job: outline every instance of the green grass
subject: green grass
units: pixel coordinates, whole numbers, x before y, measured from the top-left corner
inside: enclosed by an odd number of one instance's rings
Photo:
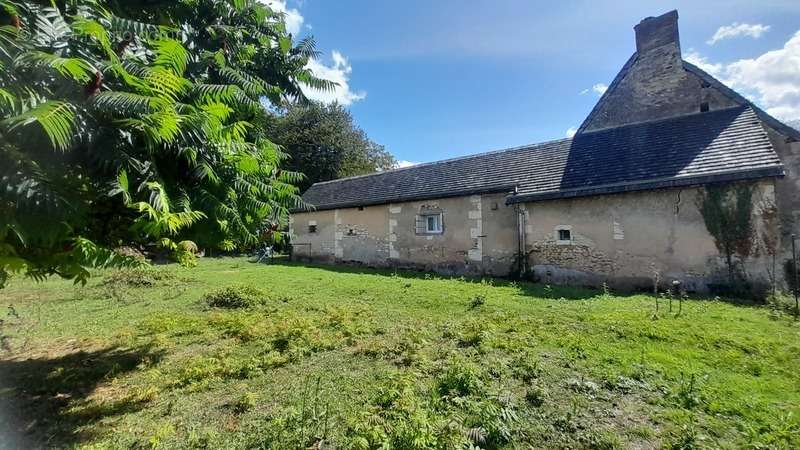
[[[652,295],[618,296],[597,291],[519,283],[441,278],[422,274],[345,268],[249,264],[244,258],[205,259],[193,270],[168,265],[141,273],[99,272],[84,288],[58,279],[39,284],[14,278],[0,294],[4,351],[0,354],[0,435],[7,439],[0,447],[161,448],[387,449],[446,448],[632,448],[800,448],[800,326],[791,316],[765,307],[696,299],[684,302],[680,316],[661,299],[658,315]]]

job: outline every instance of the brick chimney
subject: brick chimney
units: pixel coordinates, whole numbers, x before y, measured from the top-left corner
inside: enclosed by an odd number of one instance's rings
[[[642,54],[654,49],[667,45],[675,46],[680,54],[680,48],[678,24],[678,13],[676,9],[657,17],[647,17],[634,27],[636,38],[636,48],[638,53]]]
[[[703,103],[706,102],[700,81],[691,77],[684,68],[680,48],[678,25],[678,12],[674,10],[656,17],[647,17],[634,26],[636,42],[636,52],[620,73],[579,129],[579,133],[589,131],[701,112]]]

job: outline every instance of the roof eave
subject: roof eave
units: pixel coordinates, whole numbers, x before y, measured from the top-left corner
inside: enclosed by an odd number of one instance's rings
[[[507,204],[538,201],[577,198],[633,192],[684,187],[689,187],[728,182],[780,177],[785,175],[783,165],[777,165],[758,169],[750,169],[743,171],[735,171],[682,178],[670,178],[644,181],[632,183],[623,183],[566,190],[516,195],[509,196],[506,201]]]
[[[471,195],[497,193],[508,193],[512,192],[517,188],[516,184],[507,184],[505,185],[474,189],[454,191],[420,196],[399,196],[388,199],[382,199],[371,201],[355,201],[334,203],[322,205],[312,205],[312,209],[293,209],[289,211],[292,213],[296,213],[320,211],[337,209],[384,205],[396,203],[415,201],[420,201],[445,198],[462,197]]]

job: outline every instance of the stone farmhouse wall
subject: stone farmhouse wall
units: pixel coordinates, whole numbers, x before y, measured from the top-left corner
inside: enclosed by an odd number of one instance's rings
[[[647,289],[652,286],[655,274],[663,281],[682,280],[691,291],[707,291],[710,284],[722,281],[727,270],[698,209],[698,188],[636,192],[606,196],[544,201],[507,206],[503,194],[479,195],[383,205],[299,213],[293,215],[291,230],[295,259],[334,263],[353,263],[377,267],[415,268],[449,274],[507,276],[516,268],[516,257],[519,247],[518,210],[524,227],[524,255],[536,279],[547,283],[598,286],[605,283],[617,288]],[[753,256],[747,259],[745,268],[750,279],[768,283],[773,276],[772,259],[759,237],[777,235],[779,230],[762,220],[762,212],[775,205],[775,182],[760,181],[753,196],[756,244]],[[442,211],[443,230],[441,234],[427,235],[418,233],[416,218],[422,211]],[[570,230],[571,241],[558,241],[561,229]]]
[[[514,208],[505,204],[505,196],[500,194],[448,198],[356,208],[349,208],[293,214],[291,230],[294,247],[293,254],[296,258],[321,261],[355,263],[373,266],[413,267],[451,274],[470,274],[507,275],[517,251],[516,214]],[[432,211],[441,211],[443,229],[441,234],[420,234],[417,223],[419,215]],[[309,232],[315,226],[315,232]]]
[[[766,128],[769,136],[775,150],[784,166],[785,176],[776,181],[776,201],[780,226],[781,248],[779,262],[783,264],[792,258],[791,236],[796,235],[800,240],[800,142],[790,139],[767,126]]]
[[[724,282],[727,269],[698,208],[698,188],[687,188],[627,193],[623,194],[529,203],[523,205],[528,262],[539,280],[550,283],[599,285],[606,281],[613,287],[643,289],[652,288],[656,275],[662,283],[680,279],[688,290],[703,292],[709,290],[709,284]],[[759,182],[753,195],[754,211],[754,253],[745,262],[745,269],[749,279],[769,284],[772,276],[772,258],[762,236],[774,237],[779,233],[774,223],[761,217],[775,205],[775,190],[773,181]],[[558,229],[571,230],[572,241],[568,243],[558,242]]]

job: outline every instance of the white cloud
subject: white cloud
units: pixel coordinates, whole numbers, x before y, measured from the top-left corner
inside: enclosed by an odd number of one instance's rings
[[[334,50],[331,55],[332,65],[329,66],[316,59],[309,60],[307,66],[317,77],[335,82],[338,84],[333,90],[327,91],[316,90],[304,85],[303,91],[308,98],[325,103],[331,103],[335,102],[347,106],[366,97],[366,91],[351,91],[349,84],[349,80],[352,68],[346,58],[339,52]]]
[[[258,0],[271,8],[275,11],[284,13],[285,15],[286,30],[294,36],[296,37],[301,29],[304,21],[304,18],[296,8],[289,8],[286,3],[286,0]]]
[[[588,87],[587,89],[583,89],[583,90],[579,92],[579,95],[586,95],[589,91]]]
[[[414,166],[418,164],[420,164],[419,163],[406,160],[400,160],[396,162],[395,167],[396,168],[402,168]]]
[[[713,36],[707,42],[708,45],[713,45],[719,41],[740,36],[749,36],[756,39],[769,30],[770,26],[769,25],[740,23],[735,22],[731,24],[719,27]]]
[[[783,120],[800,120],[800,31],[797,31],[780,49],[772,50],[752,59],[743,59],[727,64],[711,64],[707,59],[696,54],[688,54],[686,60],[693,63],[701,62],[698,66],[718,77],[721,81],[754,101],[771,114]]]
[[[723,69],[723,65],[719,63],[715,64],[710,63],[707,57],[703,57],[695,50],[690,48],[687,53],[683,57],[683,59],[707,72],[712,75],[716,76],[720,74]]]
[[[607,84],[601,83],[597,83],[592,86],[592,90],[599,95],[601,95],[605,93],[608,88]]]
[[[317,77],[335,82],[339,85],[330,91],[319,91],[303,85],[303,91],[308,98],[326,103],[337,102],[346,106],[365,98],[367,93],[363,91],[353,92],[349,86],[349,80],[352,68],[345,57],[339,52],[334,50],[331,55],[332,65],[327,65],[322,61],[313,59],[309,60],[307,66]],[[298,9],[289,7],[286,0],[257,0],[275,10],[285,14],[286,31],[296,37],[303,27],[304,18]],[[296,4],[302,6],[302,0],[295,0]],[[306,24],[304,28],[312,29],[311,24]]]
[[[567,129],[565,135],[567,138],[571,138],[577,133],[578,129],[575,127],[571,127]]]

